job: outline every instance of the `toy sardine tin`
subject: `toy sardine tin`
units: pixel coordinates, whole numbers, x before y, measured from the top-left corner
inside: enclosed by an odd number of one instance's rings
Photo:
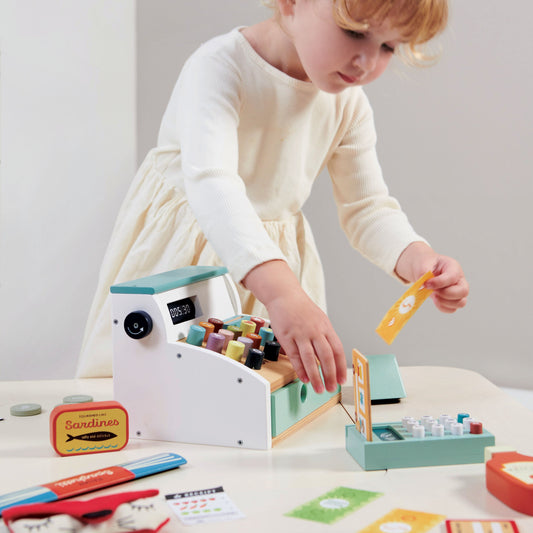
[[[53,448],[59,455],[64,456],[117,451],[125,447],[128,441],[129,430],[128,425],[128,415],[126,409],[117,401],[102,401],[59,405],[52,410],[50,417],[50,438]]]

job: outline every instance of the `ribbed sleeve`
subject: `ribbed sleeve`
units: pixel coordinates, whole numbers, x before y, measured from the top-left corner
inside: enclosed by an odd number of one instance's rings
[[[354,115],[355,119],[331,157],[328,167],[333,184],[334,195],[337,206],[340,223],[352,246],[372,262],[393,276],[394,268],[401,252],[413,241],[426,241],[415,232],[396,199],[389,195],[378,160],[376,150],[376,136],[372,111],[366,97],[362,94],[358,101]]]

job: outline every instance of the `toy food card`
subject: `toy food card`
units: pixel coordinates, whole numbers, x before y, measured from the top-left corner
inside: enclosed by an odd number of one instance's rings
[[[422,512],[403,509],[394,509],[380,519],[358,532],[361,533],[423,533],[430,530],[445,519],[445,516],[436,514]]]
[[[354,379],[355,424],[358,431],[364,436],[367,441],[372,441],[371,401],[370,394],[370,388],[369,367],[368,360],[359,351],[354,348],[352,352]]]
[[[389,310],[384,317],[375,331],[384,339],[390,345],[406,323],[413,315],[426,299],[431,294],[432,290],[424,288],[424,283],[435,275],[431,272],[427,272],[409,288]]]

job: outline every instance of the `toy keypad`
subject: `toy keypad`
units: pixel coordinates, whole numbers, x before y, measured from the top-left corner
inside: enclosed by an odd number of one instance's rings
[[[412,417],[404,417],[402,421],[372,424],[372,440],[368,441],[356,430],[355,425],[346,426],[346,449],[364,470],[459,464],[480,463],[484,462],[484,453],[485,447],[494,445],[494,436],[483,428],[481,423],[477,422],[475,426],[475,432],[470,431],[473,419],[465,417],[462,424],[457,422],[457,418],[445,415],[435,418],[427,415],[418,420]],[[462,430],[457,432],[457,426]]]

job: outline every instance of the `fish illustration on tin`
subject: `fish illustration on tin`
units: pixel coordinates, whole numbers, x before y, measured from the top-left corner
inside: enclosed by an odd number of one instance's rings
[[[75,436],[67,434],[68,439],[65,442],[69,442],[73,440],[92,441],[102,441],[109,440],[113,438],[117,437],[117,435],[111,432],[106,432],[101,431],[97,432],[93,432],[87,433],[80,435]]]

